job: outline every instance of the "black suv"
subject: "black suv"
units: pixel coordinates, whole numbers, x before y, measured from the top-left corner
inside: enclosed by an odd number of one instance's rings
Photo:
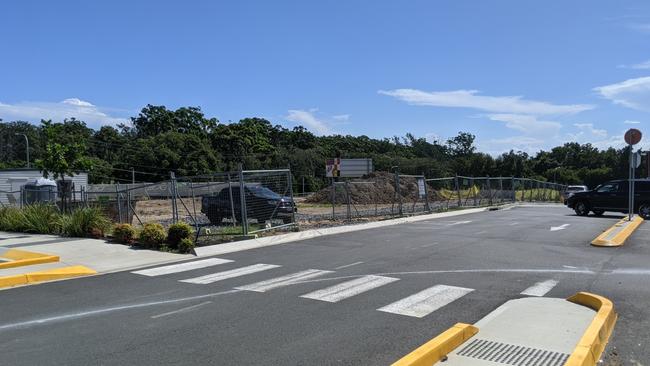
[[[274,219],[282,220],[285,224],[292,223],[293,213],[297,211],[294,201],[290,198],[281,196],[270,189],[258,184],[246,184],[244,188],[245,192],[246,208],[247,218],[254,218],[260,223]],[[233,218],[237,221],[241,221],[241,207],[240,186],[234,186],[231,188],[224,188],[218,194],[209,196],[202,196],[201,212],[207,216],[211,224],[218,225],[222,222],[224,218]]]
[[[591,211],[597,216],[601,215],[606,211],[610,211],[628,213],[628,204],[629,180],[614,180],[602,184],[591,190],[583,192],[576,192],[568,198],[566,203],[568,207],[574,209],[577,215],[582,216],[586,216]],[[650,180],[644,179],[638,179],[634,181],[635,186],[634,191],[635,195],[634,212],[638,213],[642,218],[646,219],[650,218]]]

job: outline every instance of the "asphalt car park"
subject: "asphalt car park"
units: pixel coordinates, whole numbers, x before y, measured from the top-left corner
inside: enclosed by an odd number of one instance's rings
[[[650,336],[646,323],[650,315],[650,291],[646,285],[650,275],[650,250],[646,246],[650,232],[642,225],[621,248],[594,248],[588,243],[623,216],[619,214],[581,217],[563,206],[535,206],[469,214],[317,238],[212,257],[194,259],[181,266],[163,266],[1,291],[0,350],[7,365],[53,364],[119,365],[126,364],[153,365],[188,363],[200,364],[347,365],[388,365],[457,322],[474,323],[506,301],[527,296],[567,297],[579,291],[593,292],[612,299],[619,313],[619,320],[608,349],[609,359],[620,358],[622,362],[643,365],[650,355],[645,343]]]

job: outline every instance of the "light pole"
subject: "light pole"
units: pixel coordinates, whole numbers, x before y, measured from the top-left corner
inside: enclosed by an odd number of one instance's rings
[[[25,138],[26,144],[26,154],[27,168],[30,168],[29,149],[29,142],[28,138],[26,134],[19,133],[15,133],[16,136],[22,136]]]

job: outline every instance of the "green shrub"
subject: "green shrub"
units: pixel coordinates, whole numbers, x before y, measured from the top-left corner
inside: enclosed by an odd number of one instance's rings
[[[92,207],[94,208],[83,208],[74,210],[71,214],[62,215],[60,221],[61,231],[62,235],[76,237],[85,237],[89,236],[94,237],[102,237],[104,233],[110,226],[110,221],[100,209]]]
[[[182,238],[178,244],[178,251],[181,253],[189,253],[194,249],[195,245],[191,238]]]
[[[168,229],[167,242],[172,249],[177,249],[179,244],[182,239],[191,238],[193,233],[192,227],[188,224],[184,222],[179,222],[174,224],[170,225]]]
[[[146,248],[159,249],[166,239],[166,235],[165,230],[163,226],[157,223],[146,223],[140,232],[139,237],[139,241],[142,246]]]
[[[0,230],[3,231],[24,232],[27,228],[24,216],[22,210],[16,207],[3,207],[0,211]]]
[[[114,224],[112,232],[114,240],[120,243],[127,244],[134,244],[136,237],[136,230],[129,224]]]
[[[22,215],[24,219],[25,232],[45,234],[58,234],[60,230],[60,214],[56,206],[48,204],[35,204],[31,205],[28,205],[22,208]]]

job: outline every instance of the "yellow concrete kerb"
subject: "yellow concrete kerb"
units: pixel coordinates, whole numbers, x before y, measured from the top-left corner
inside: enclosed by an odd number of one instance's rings
[[[32,283],[57,280],[62,279],[96,274],[97,272],[84,266],[79,265],[34,272],[31,272],[15,275],[0,277],[0,288],[13,287],[13,286],[24,285]]]
[[[601,296],[585,292],[580,292],[567,299],[568,301],[585,306],[597,311],[597,312],[592,322],[583,335],[575,349],[565,364],[565,366],[593,366],[597,365],[610,337],[615,325],[617,318],[617,314],[611,301]]]
[[[639,226],[644,221],[640,216],[636,215],[630,222],[627,218],[624,218],[593,240],[591,244],[595,246],[606,246],[604,247],[622,246],[629,237]]]
[[[391,366],[430,366],[439,361],[471,337],[478,333],[478,328],[472,325],[462,323],[458,323],[447,330],[394,363]]]
[[[7,261],[0,262],[0,269],[12,268],[22,266],[45,263],[58,262],[60,257],[58,256],[15,249],[8,249],[0,248],[0,258]]]

